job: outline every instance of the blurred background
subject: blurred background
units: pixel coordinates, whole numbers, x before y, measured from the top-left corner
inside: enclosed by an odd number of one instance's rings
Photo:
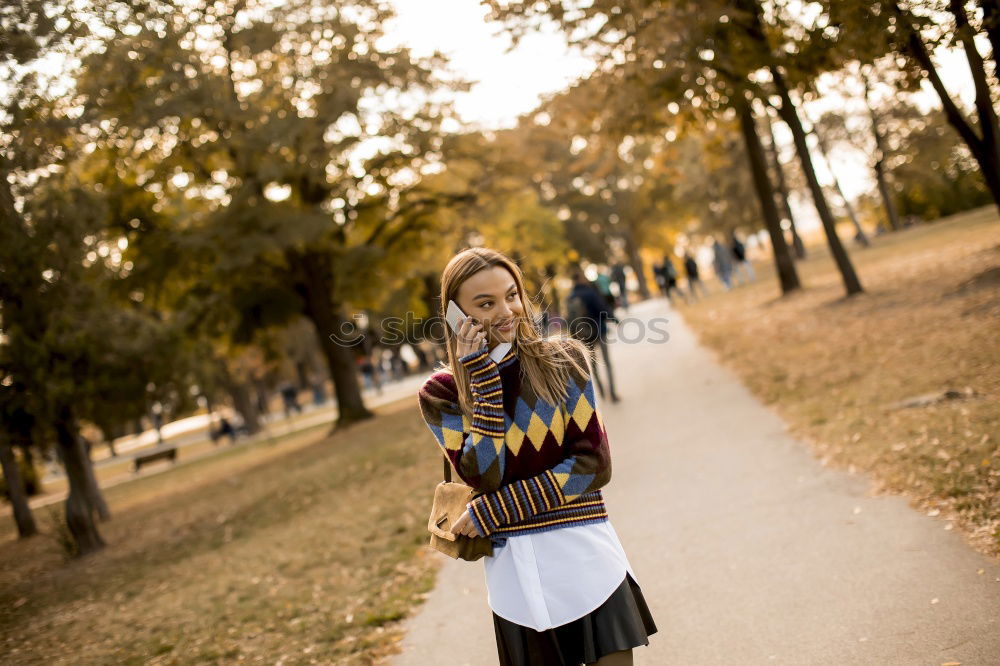
[[[866,0],[536,1],[411,0],[21,1],[0,7],[0,452],[3,494],[0,634],[12,663],[49,663],[72,648],[97,664],[139,655],[144,663],[295,659],[366,664],[393,650],[401,620],[433,584],[434,562],[422,554],[424,505],[399,510],[409,494],[428,499],[437,464],[414,405],[417,388],[444,356],[438,297],[441,270],[453,254],[468,246],[494,247],[518,261],[546,333],[572,332],[572,271],[579,268],[619,322],[639,303],[656,301],[683,318],[764,403],[774,405],[824,459],[871,473],[877,482],[947,516],[983,554],[1000,554],[996,324],[1000,313],[1000,126],[997,115],[1000,9],[994,1]],[[386,478],[394,489],[364,515],[350,509]],[[362,545],[330,546],[336,535],[366,533],[373,521],[384,528]],[[873,405],[897,405],[887,416],[872,413]]]

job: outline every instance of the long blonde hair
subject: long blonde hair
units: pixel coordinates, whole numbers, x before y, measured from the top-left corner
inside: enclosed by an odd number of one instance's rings
[[[565,335],[543,336],[536,325],[537,307],[525,293],[522,272],[515,262],[505,255],[489,248],[476,247],[463,250],[451,259],[443,271],[441,281],[441,315],[444,319],[448,301],[456,299],[460,286],[472,276],[482,270],[498,266],[506,270],[512,277],[521,300],[523,311],[515,320],[513,344],[520,363],[522,381],[527,381],[536,395],[554,406],[566,399],[570,372],[576,372],[579,377],[589,377],[590,349],[583,342]],[[455,379],[461,410],[471,418],[472,402],[469,371],[457,360],[457,338],[450,326],[444,325],[448,360],[443,369],[451,373]]]

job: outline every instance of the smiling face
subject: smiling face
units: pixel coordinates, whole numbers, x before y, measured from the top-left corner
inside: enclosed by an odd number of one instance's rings
[[[513,342],[517,319],[524,315],[520,294],[513,278],[508,271],[498,265],[479,271],[463,282],[459,288],[455,301],[467,315],[485,324],[488,338],[488,345],[492,347],[501,342]],[[509,328],[497,328],[502,324],[509,324]]]

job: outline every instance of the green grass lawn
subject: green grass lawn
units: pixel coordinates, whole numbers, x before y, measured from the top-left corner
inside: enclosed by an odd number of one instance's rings
[[[791,426],[793,433],[810,442],[823,462],[871,473],[878,491],[906,493],[917,507],[962,530],[976,549],[1000,556],[1000,292],[1000,220],[992,207],[875,238],[871,248],[852,247],[851,255],[866,292],[848,300],[825,246],[810,248],[810,258],[797,264],[805,289],[782,299],[772,267],[761,265],[757,282],[724,293],[715,282],[713,296],[681,310],[700,338]],[[907,398],[950,389],[972,392],[966,397],[917,408],[895,409],[890,406]]]
[[[171,664],[251,662],[368,664],[391,651],[399,636],[398,623],[431,587],[439,556],[425,549],[427,512],[440,467],[434,442],[415,408],[415,397],[375,409],[379,417],[327,438],[321,430],[289,436],[275,443],[241,447],[152,476],[112,487],[106,493],[114,518],[100,527],[109,547],[95,556],[67,562],[44,510],[37,517],[48,534],[18,542],[11,525],[4,524],[0,549],[0,648],[7,663],[30,664],[75,663]]]

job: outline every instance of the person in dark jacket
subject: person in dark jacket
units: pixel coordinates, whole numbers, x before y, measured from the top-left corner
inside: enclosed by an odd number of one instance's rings
[[[627,312],[628,307],[627,286],[627,281],[625,269],[625,264],[622,262],[616,262],[611,268],[611,273],[610,275],[611,281],[618,285],[620,304],[623,309]]]
[[[713,243],[713,250],[714,254],[713,263],[716,275],[727,291],[732,290],[732,275],[733,267],[731,257],[732,249],[725,246],[716,238]]]
[[[685,252],[684,259],[684,263],[690,297],[693,300],[697,299],[696,287],[701,289],[703,296],[709,296],[707,288],[700,279],[698,266],[696,261],[689,252]]]
[[[686,302],[690,302],[688,298],[679,288],[677,282],[678,275],[671,258],[669,254],[665,254],[660,271],[663,282],[663,291],[672,304],[673,300],[672,292],[676,291]]]
[[[586,309],[584,321],[575,321],[568,317],[571,335],[587,344],[595,361],[594,378],[601,396],[605,398],[605,390],[596,367],[596,355],[594,351],[595,346],[600,348],[606,369],[611,401],[617,403],[620,399],[616,392],[611,362],[606,338],[608,331],[607,323],[609,319],[617,321],[612,310],[596,288],[591,284],[582,271],[576,270],[573,275],[573,286],[566,300],[579,299]]]
[[[745,245],[737,238],[735,230],[731,235],[730,243],[733,257],[733,262],[735,269],[734,274],[739,283],[743,283],[744,275],[747,283],[755,282],[755,276],[752,266],[747,258]]]

